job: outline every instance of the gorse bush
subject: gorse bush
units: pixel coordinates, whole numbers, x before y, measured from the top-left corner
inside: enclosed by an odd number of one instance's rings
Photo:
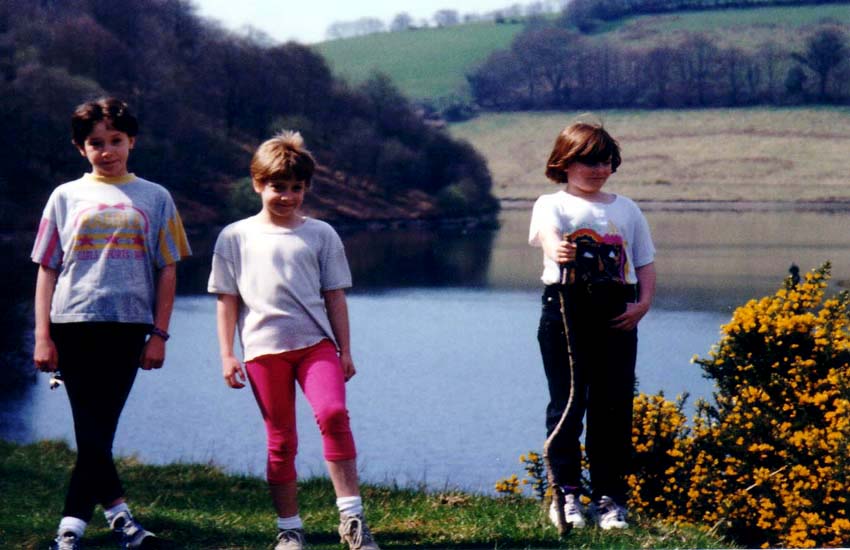
[[[796,284],[789,278],[774,295],[751,301],[737,309],[707,357],[694,360],[717,385],[713,403],[698,401],[696,415],[690,428],[684,424],[680,403],[670,403],[661,397],[636,399],[633,439],[636,470],[630,480],[633,492],[631,508],[650,517],[666,518],[720,530],[747,546],[834,547],[850,543],[850,518],[846,499],[850,488],[850,338],[849,297],[846,291],[828,299],[825,295],[830,267],[827,263]]]

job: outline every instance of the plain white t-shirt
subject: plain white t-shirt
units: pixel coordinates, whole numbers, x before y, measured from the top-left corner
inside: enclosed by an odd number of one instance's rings
[[[229,225],[222,230],[216,242],[208,286],[209,293],[236,295],[240,297],[237,329],[243,349],[243,360],[247,361],[265,355],[306,348],[326,338],[336,343],[321,292],[351,287],[351,275],[341,240],[330,224],[309,217],[295,229],[284,228],[264,223],[254,216]]]

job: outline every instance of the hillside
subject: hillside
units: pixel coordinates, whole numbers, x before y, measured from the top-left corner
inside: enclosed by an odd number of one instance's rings
[[[408,97],[415,99],[435,98],[456,94],[466,97],[468,93],[464,75],[472,67],[481,62],[494,50],[507,47],[513,38],[524,27],[518,24],[474,23],[451,27],[411,30],[403,32],[383,33],[324,42],[315,46],[315,50],[325,57],[334,74],[356,84],[364,81],[376,71],[386,73]]]
[[[772,203],[776,206],[811,208],[848,208],[850,200],[850,108],[779,108],[631,111],[600,111],[595,113],[622,145],[623,164],[608,182],[609,190],[626,195],[644,203],[657,202],[678,207],[747,209],[757,203]],[[525,208],[538,196],[558,189],[544,177],[544,166],[558,132],[578,116],[578,112],[484,114],[473,120],[451,126],[452,135],[470,142],[486,157],[494,180],[494,191],[504,208],[516,207]]]
[[[471,97],[466,76],[492,52],[509,46],[514,37],[522,31],[524,25],[516,24],[504,25],[477,23],[446,28],[375,34],[368,36],[325,42],[313,47],[323,55],[335,74],[355,83],[361,82],[375,71],[386,73],[407,96],[416,99],[432,99],[456,95],[466,98]],[[712,32],[718,45],[731,44],[745,48],[773,40],[795,48],[802,43],[807,32],[823,21],[832,21],[850,29],[850,3],[821,5],[750,8],[735,8],[630,17],[601,24],[589,38],[594,41],[611,40],[638,48],[648,48],[675,38],[685,32]]]

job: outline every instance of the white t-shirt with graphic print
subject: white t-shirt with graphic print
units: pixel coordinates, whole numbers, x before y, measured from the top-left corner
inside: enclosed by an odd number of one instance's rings
[[[576,268],[580,270],[580,276],[587,278],[587,283],[600,281],[633,284],[638,283],[635,269],[654,262],[655,250],[648,223],[637,205],[629,198],[616,194],[610,203],[592,202],[562,190],[557,192],[540,196],[533,207],[529,233],[529,245],[541,247],[540,231],[553,229],[578,244]],[[560,265],[543,253],[543,270],[541,278],[544,284],[555,284],[561,281]]]

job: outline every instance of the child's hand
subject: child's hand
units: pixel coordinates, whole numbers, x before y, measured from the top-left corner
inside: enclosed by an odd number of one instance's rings
[[[627,331],[635,329],[640,321],[649,310],[649,306],[641,303],[626,303],[626,311],[612,320],[612,326],[617,329]]]
[[[575,243],[565,240],[561,240],[556,250],[556,259],[559,264],[566,264],[575,260],[577,247]]]
[[[340,361],[343,371],[344,377],[346,382],[352,378],[356,373],[356,369],[354,365],[353,360],[349,352],[340,352]]]
[[[243,388],[247,379],[245,372],[240,361],[236,358],[231,356],[222,358],[223,374],[224,379],[227,385],[232,388],[237,389]]]
[[[53,372],[57,370],[58,360],[58,352],[52,339],[48,337],[44,338],[36,339],[34,349],[33,357],[36,368],[43,372]]]
[[[140,364],[141,368],[144,370],[158,369],[162,367],[165,359],[165,341],[161,338],[157,336],[151,336],[143,348]]]

